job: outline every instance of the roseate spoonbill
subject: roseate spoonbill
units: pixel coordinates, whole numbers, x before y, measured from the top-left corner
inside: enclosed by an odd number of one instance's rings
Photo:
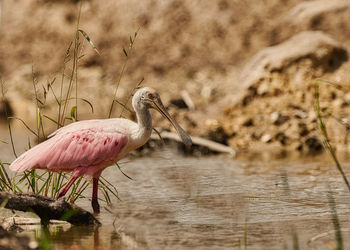
[[[103,170],[121,159],[129,152],[145,144],[152,132],[152,118],[149,109],[153,108],[157,110],[172,123],[185,145],[192,145],[192,140],[186,133],[169,114],[166,110],[157,92],[150,88],[140,88],[134,95],[132,101],[132,105],[136,113],[137,123],[123,118],[87,120],[73,123],[59,129],[50,135],[49,139],[37,145],[24,153],[15,160],[10,166],[10,170],[19,172],[34,169],[44,169],[49,171],[64,172],[73,172],[71,177],[65,186],[58,195],[58,198],[64,196],[77,178],[84,175],[93,178],[92,203],[92,208],[95,213],[99,213],[100,209],[98,201],[98,180]]]

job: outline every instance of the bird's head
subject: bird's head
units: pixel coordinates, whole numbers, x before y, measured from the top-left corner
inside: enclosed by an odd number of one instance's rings
[[[151,108],[155,109],[162,114],[165,118],[169,120],[172,125],[173,125],[184,144],[188,145],[192,145],[192,141],[190,137],[180,126],[170,115],[167,111],[162,102],[159,95],[154,89],[146,87],[139,89],[134,95],[132,102],[132,104],[135,110],[140,110],[142,113],[142,110]]]
[[[156,100],[160,100],[159,94],[153,89],[151,88],[146,87],[139,89],[134,95],[132,102],[134,109],[142,109],[147,108],[145,109],[152,108],[153,108],[155,99]]]

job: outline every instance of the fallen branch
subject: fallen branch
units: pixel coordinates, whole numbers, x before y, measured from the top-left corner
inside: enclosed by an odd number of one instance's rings
[[[227,153],[233,156],[237,155],[236,154],[235,150],[232,148],[228,146],[212,141],[199,137],[197,137],[191,136],[192,141],[193,145],[196,145],[208,148],[211,151],[221,153]],[[163,139],[167,139],[179,142],[181,142],[181,140],[176,133],[164,131],[160,133],[160,135]],[[151,136],[151,139],[158,140],[160,139],[158,135],[153,133]]]
[[[33,212],[40,217],[42,223],[47,224],[51,219],[60,220],[66,221],[72,224],[81,225],[85,224],[86,225],[101,224],[92,214],[85,210],[79,207],[74,204],[69,203],[64,199],[60,199],[56,200],[39,195],[35,194],[12,194],[8,193],[0,192],[0,204],[5,204],[5,208],[10,209],[27,212]]]

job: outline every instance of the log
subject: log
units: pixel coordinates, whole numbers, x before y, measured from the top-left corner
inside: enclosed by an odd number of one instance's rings
[[[203,138],[199,137],[191,136],[192,141],[193,145],[195,145],[208,148],[208,149],[213,152],[224,153],[230,154],[233,158],[236,154],[236,151],[232,148],[228,146]],[[164,139],[173,140],[171,141],[181,142],[181,140],[177,134],[173,132],[163,131],[161,133],[160,131],[160,136]],[[160,138],[158,134],[152,133],[151,138],[151,139],[156,140],[160,140]]]
[[[0,192],[0,204],[5,204],[5,208],[10,209],[27,212],[33,212],[40,217],[42,224],[47,224],[51,219],[67,221],[68,222],[75,225],[88,225],[101,224],[91,213],[79,207],[74,204],[69,203],[63,198],[57,200],[35,194],[24,194],[20,193],[16,194]]]

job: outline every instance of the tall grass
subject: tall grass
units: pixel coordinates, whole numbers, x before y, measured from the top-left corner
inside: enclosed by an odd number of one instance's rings
[[[123,50],[123,52],[125,56],[125,59],[121,70],[115,86],[115,89],[113,97],[109,111],[108,116],[109,119],[112,115],[115,103],[117,103],[124,107],[125,109],[126,105],[122,103],[117,100],[117,93],[123,76],[128,62],[136,39],[140,28],[135,32],[133,38],[131,35],[129,38],[129,45],[127,51],[124,47]],[[144,80],[142,79],[140,83],[138,85]]]
[[[330,113],[325,111],[321,109],[320,104],[320,94],[319,85],[320,83],[324,83],[336,88],[337,89],[341,90],[341,85],[338,84],[334,82],[323,79],[316,79],[315,82],[315,102],[314,107],[318,120],[321,133],[323,137],[323,144],[325,148],[330,154],[347,187],[350,192],[350,184],[344,171],[336,155],[335,149],[332,145],[328,134],[327,128],[324,121],[324,117],[325,115],[329,116]],[[341,119],[335,119],[338,121]]]
[[[75,122],[78,121],[78,108],[79,102],[83,102],[89,105],[93,114],[94,108],[90,101],[79,96],[79,76],[78,71],[80,60],[83,57],[81,45],[81,36],[89,43],[94,51],[99,55],[99,52],[87,33],[80,28],[80,22],[82,5],[82,1],[79,8],[77,22],[73,41],[69,43],[65,52],[63,63],[59,89],[59,93],[55,93],[54,86],[56,82],[56,78],[48,81],[46,85],[40,86],[35,73],[34,67],[32,67],[32,81],[34,93],[36,128],[32,129],[23,119],[16,117],[11,117],[7,115],[7,121],[11,147],[15,158],[17,155],[10,120],[18,120],[30,133],[34,135],[38,143],[47,139],[44,120],[48,120],[56,125],[57,129],[64,126],[67,121]],[[0,191],[27,192],[31,192],[51,197],[55,197],[65,185],[72,174],[62,173],[57,173],[33,170],[24,172],[24,174],[16,175],[11,179],[7,173],[5,166],[10,164],[0,162]],[[122,112],[127,109],[126,105],[116,100],[117,91],[123,75],[137,35],[138,30],[130,40],[128,50],[123,49],[126,58],[116,84],[115,91],[108,117],[112,115],[114,103],[119,103],[123,107]],[[67,200],[74,202],[80,198],[84,198],[84,191],[90,186],[91,182],[81,177],[74,184],[66,196]],[[98,198],[109,205],[113,196],[119,199],[117,190],[109,181],[102,177],[99,180],[99,189],[103,196]],[[57,105],[57,115],[52,117],[45,114],[48,97],[52,97]],[[5,99],[5,89],[4,84],[1,80],[1,87],[2,95]],[[135,87],[136,89],[143,81],[142,79]],[[131,178],[121,171],[119,165],[117,165],[119,169],[126,177]],[[31,147],[30,141],[28,142],[29,149]]]
[[[337,213],[336,208],[336,204],[333,196],[331,192],[329,191],[327,194],[328,201],[332,217],[332,221],[334,229],[335,234],[335,238],[337,245],[335,249],[336,250],[340,250],[344,249],[343,239],[341,231],[341,228]]]
[[[321,133],[323,137],[323,144],[325,148],[329,153],[343,179],[343,180],[347,187],[350,192],[350,185],[346,175],[336,154],[335,149],[331,143],[327,129],[324,120],[324,116],[331,117],[344,126],[348,129],[350,128],[349,124],[346,123],[341,119],[335,116],[330,112],[326,110],[322,110],[320,106],[320,95],[319,84],[324,83],[337,89],[342,91],[342,86],[334,82],[324,79],[315,79],[315,101],[314,108],[317,115],[318,120]],[[335,235],[336,244],[336,250],[340,250],[344,249],[343,239],[341,231],[341,228],[336,209],[336,205],[335,200],[330,190],[327,194],[328,202],[330,208]]]
[[[46,86],[42,86],[43,91],[39,91],[38,84],[33,66],[32,71],[32,76],[36,110],[36,129],[31,129],[24,121],[19,118],[14,119],[20,119],[27,129],[36,136],[38,143],[47,139],[43,122],[44,118],[57,124],[57,128],[64,126],[66,120],[77,121],[78,111],[78,72],[80,39],[79,35],[81,32],[79,28],[82,4],[80,6],[76,28],[74,41],[69,44],[65,54],[62,70],[62,75],[59,98],[54,90],[53,85],[55,83],[55,79],[48,82]],[[22,175],[15,176],[15,187],[17,192],[30,191],[38,194],[55,197],[59,191],[63,188],[69,178],[69,174],[63,173],[39,172],[35,170],[27,171]],[[70,201],[75,201],[87,187],[86,180],[79,179],[72,189],[70,193],[67,197]],[[44,114],[47,99],[49,95],[53,95],[58,107],[58,111],[57,120],[54,118]],[[69,101],[75,98],[75,105],[71,109],[70,116],[67,116],[67,110],[69,106]],[[71,60],[72,64],[72,68],[69,74],[66,73],[67,65]],[[75,85],[75,96],[72,96],[72,90]],[[66,78],[68,81],[68,86],[65,93]],[[13,148],[15,148],[13,142],[12,135],[10,135]],[[28,189],[27,190],[23,190],[19,187],[21,186]],[[85,31],[84,34],[88,37]]]

